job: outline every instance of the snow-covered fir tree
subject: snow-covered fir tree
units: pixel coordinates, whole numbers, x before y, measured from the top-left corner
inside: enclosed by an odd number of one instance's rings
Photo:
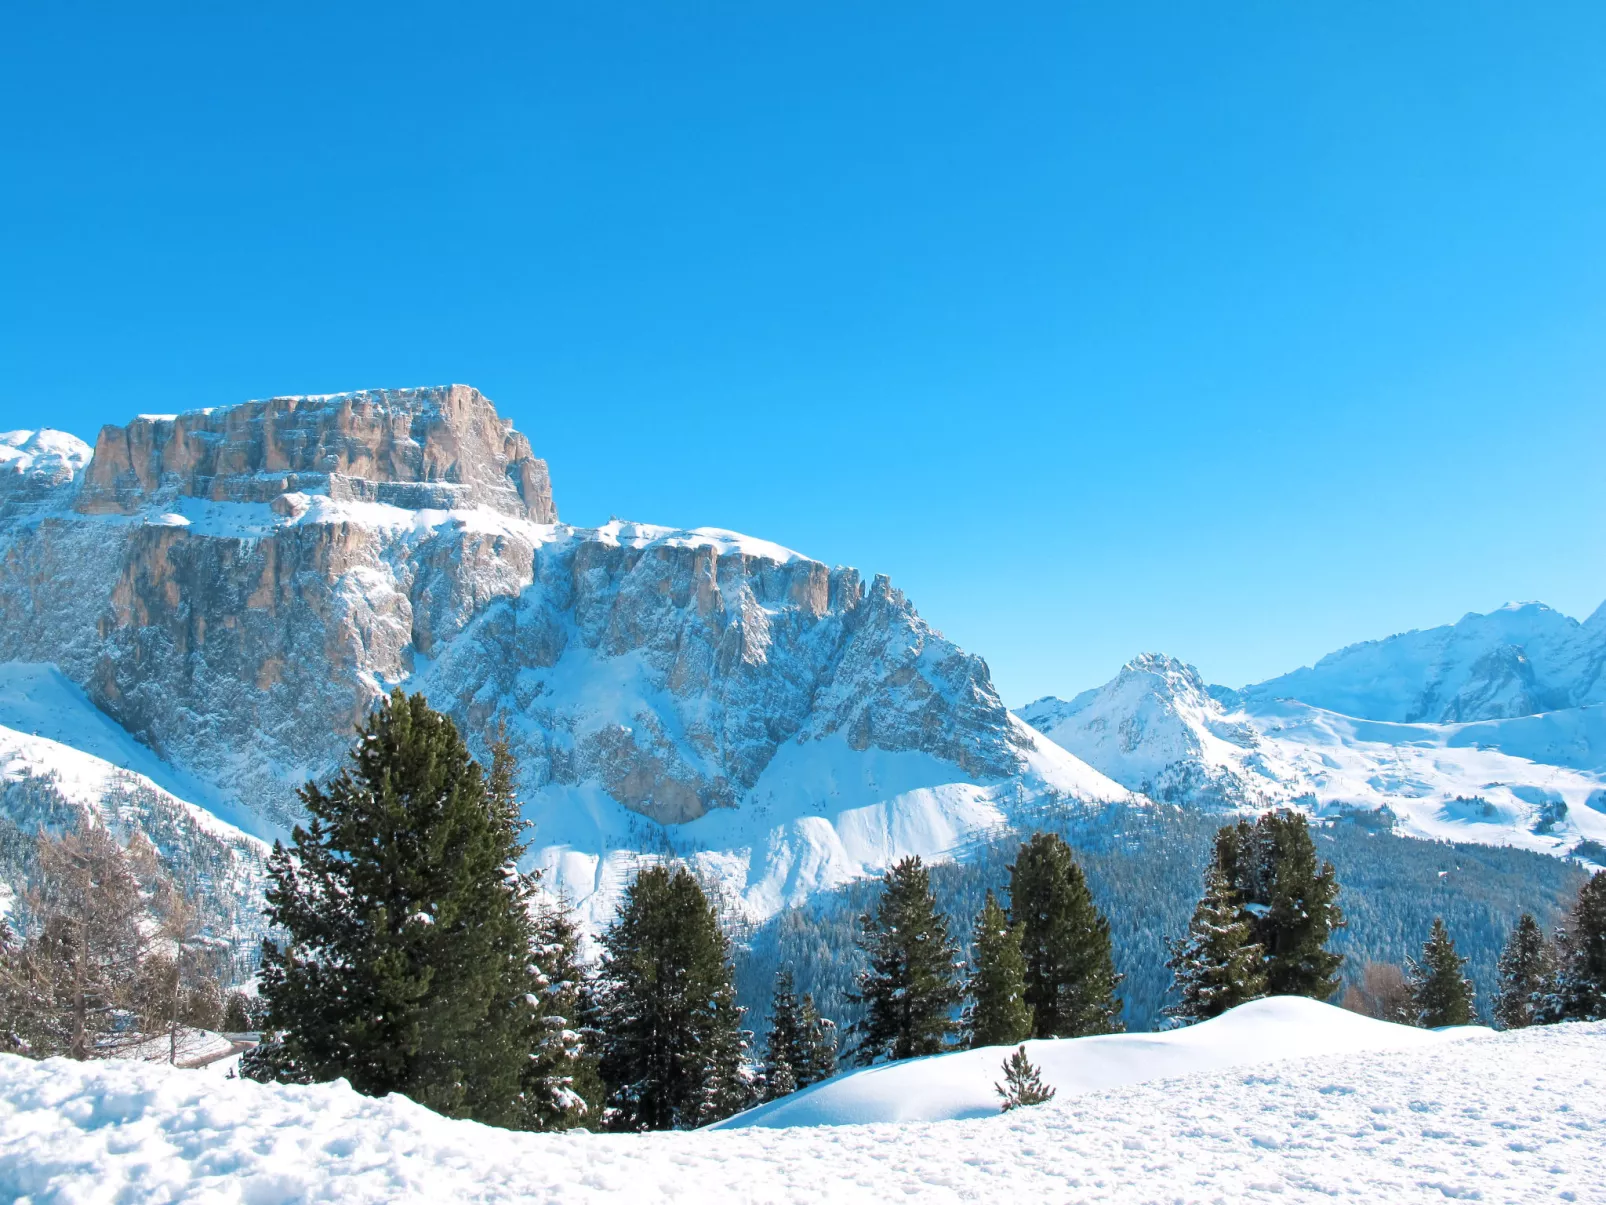
[[[1319,862],[1305,815],[1287,808],[1263,814],[1255,821],[1242,820],[1217,832],[1214,862],[1239,899],[1254,942],[1263,949],[1267,995],[1302,995],[1326,1001],[1338,991],[1343,956],[1326,948],[1333,932],[1346,923],[1337,901],[1340,889],[1332,864]]]
[[[714,907],[693,875],[683,867],[644,866],[626,892],[617,917],[603,937],[603,957],[598,976],[598,1026],[602,1032],[600,1069],[607,1091],[606,1126],[618,1130],[661,1130],[693,1128],[725,1117],[749,1104],[751,1089],[745,1067],[749,1034],[740,1027],[742,1012],[736,1003],[729,947]]]
[[[801,1086],[799,1068],[805,1059],[804,1042],[804,1021],[791,970],[783,968],[776,975],[764,1064],[764,1099],[772,1100],[789,1094]]]
[[[529,1056],[539,1043],[537,982],[532,966],[534,878],[515,869],[523,851],[510,765],[495,766],[489,777],[473,759],[451,719],[431,709],[421,695],[406,696],[398,689],[361,725],[347,765],[327,786],[311,782],[300,792],[310,820],[293,831],[291,847],[276,846],[269,865],[268,918],[283,938],[265,941],[260,986],[270,1036],[242,1062],[253,1079],[311,1082],[343,1077],[365,1094],[403,1093],[437,1112],[512,1127],[529,1124],[524,1092]]]
[[[1606,871],[1598,871],[1580,887],[1578,896],[1558,932],[1556,970],[1542,1011],[1546,1020],[1606,1020]]]
[[[805,1087],[832,1077],[837,1070],[838,1034],[836,1022],[821,1016],[817,1010],[812,995],[804,993],[800,1008],[800,1022],[802,1045],[800,1061],[793,1067],[800,1087]]]
[[[1532,915],[1524,913],[1513,930],[1498,962],[1498,990],[1492,1006],[1493,1019],[1498,1027],[1506,1030],[1523,1028],[1543,1021],[1545,999],[1555,971],[1555,957],[1553,947]]]
[[[526,1100],[530,1115],[530,1129],[551,1130],[600,1126],[603,1093],[594,1046],[599,1035],[595,1027],[595,1005],[586,967],[579,953],[579,931],[565,900],[552,899],[541,902],[536,912],[536,945],[532,956],[538,1004],[538,1043],[530,1058],[526,1076]]]
[[[1115,992],[1121,978],[1114,966],[1109,923],[1094,902],[1083,873],[1067,843],[1058,834],[1037,832],[1022,847],[1010,868],[1011,923],[1020,928],[1025,970],[1025,1001],[1033,1012],[1035,1038],[1072,1037],[1122,1032],[1121,1003]]]
[[[965,989],[969,1001],[962,1018],[967,1045],[972,1047],[1013,1045],[1032,1035],[1032,1012],[1025,1000],[1025,969],[1020,926],[1012,926],[1006,913],[989,888],[982,910],[977,918],[972,940],[972,970]]]
[[[946,917],[937,911],[928,872],[918,855],[904,858],[887,871],[874,909],[860,917],[859,941],[870,965],[860,976],[856,1001],[866,1005],[865,1017],[853,1028],[858,1040],[853,1057],[863,1066],[882,1059],[897,1060],[942,1052],[957,1028],[952,1014],[964,995],[957,976],[958,954]]]
[[[1267,987],[1262,948],[1253,939],[1251,926],[1229,881],[1217,866],[1207,869],[1204,894],[1197,905],[1185,937],[1170,944],[1171,958],[1167,965],[1173,972],[1173,990],[1178,998],[1164,1013],[1187,1025],[1216,1016],[1240,1004],[1266,995]]]
[[[1040,1069],[1030,1062],[1023,1044],[1015,1050],[1003,1063],[1004,1083],[994,1085],[996,1093],[1003,1098],[1001,1112],[1008,1112],[1018,1108],[1046,1103],[1055,1097],[1056,1089],[1042,1081]]]
[[[1436,917],[1429,937],[1423,946],[1421,958],[1408,961],[1408,979],[1411,993],[1412,1023],[1425,1028],[1467,1025],[1473,1021],[1474,990],[1471,981],[1461,973],[1467,959],[1458,955],[1442,919]]]

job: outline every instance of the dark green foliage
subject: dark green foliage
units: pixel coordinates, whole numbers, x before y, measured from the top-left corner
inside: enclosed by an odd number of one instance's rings
[[[1189,924],[1187,936],[1174,943],[1168,966],[1172,969],[1177,1002],[1164,1011],[1186,1025],[1214,1017],[1238,1005],[1268,994],[1262,948],[1253,940],[1252,927],[1238,897],[1220,868],[1213,865],[1206,874],[1205,891]]]
[[[989,889],[982,911],[978,916],[972,938],[972,971],[965,990],[970,1001],[963,1018],[967,1045],[974,1047],[1015,1044],[1032,1035],[1032,1012],[1025,1000],[1025,964],[1021,946],[1021,928],[1010,924],[1007,915]]]
[[[1421,958],[1410,960],[1407,971],[1411,995],[1412,1023],[1425,1028],[1468,1025],[1473,1021],[1474,988],[1461,972],[1466,960],[1459,956],[1441,918],[1435,918],[1430,936],[1423,946]]]
[[[1531,911],[1547,932],[1553,931],[1586,877],[1574,862],[1515,848],[1427,841],[1393,835],[1375,812],[1313,826],[1312,835],[1322,859],[1334,863],[1342,883],[1346,927],[1334,933],[1328,947],[1347,956],[1342,972],[1347,982],[1358,982],[1368,962],[1397,963],[1418,947],[1435,915],[1442,916],[1469,961],[1466,971],[1484,997],[1495,993],[1498,956],[1520,914]],[[1222,817],[1165,807],[1138,812],[1122,807],[1096,808],[1061,804],[1042,806],[1020,819],[1023,827],[1056,831],[1067,840],[1108,918],[1129,1028],[1140,1030],[1156,1026],[1172,982],[1166,938],[1186,930]],[[762,1017],[768,1007],[776,969],[791,965],[798,982],[809,986],[824,1012],[851,1025],[863,1012],[850,999],[865,964],[855,944],[858,918],[879,891],[879,881],[862,881],[819,896],[803,907],[784,911],[753,932],[736,954],[741,997]],[[965,849],[962,861],[930,866],[931,884],[940,908],[951,915],[974,916],[982,908],[986,891],[1005,883],[1021,838],[1005,834]]]
[[[617,917],[603,938],[604,954],[598,982],[598,1027],[602,1032],[601,1073],[608,1092],[605,1125],[616,1130],[662,1130],[691,1128],[716,1121],[747,1106],[749,1089],[743,1069],[748,1035],[740,1027],[742,1012],[736,1005],[727,941],[715,911],[697,880],[685,869],[654,865],[642,869],[626,894]]]
[[[1337,901],[1339,886],[1332,863],[1320,863],[1305,815],[1288,809],[1264,813],[1255,821],[1242,820],[1219,831],[1215,845],[1215,865],[1241,900],[1254,942],[1261,947],[1265,961],[1266,995],[1302,995],[1325,1001],[1338,992],[1343,955],[1326,948],[1331,935],[1345,923]]]
[[[596,1052],[595,1003],[591,985],[579,952],[579,931],[564,901],[543,901],[536,914],[535,969],[539,1040],[526,1066],[525,1095],[529,1128],[551,1131],[601,1124],[603,1093]]]
[[[1003,1100],[1001,1111],[1008,1112],[1014,1109],[1046,1103],[1055,1097],[1056,1089],[1042,1082],[1040,1070],[1027,1059],[1024,1044],[1015,1050],[1003,1063],[1004,1084],[995,1084],[995,1090]]]
[[[1548,1019],[1571,1020],[1606,1020],[1606,871],[1599,871],[1583,884],[1558,936],[1557,971],[1546,1011]]]
[[[358,1091],[372,1095],[400,1092],[441,1113],[509,1126],[527,1125],[525,1070],[538,1038],[531,956],[535,935],[528,907],[535,885],[514,869],[523,850],[509,767],[497,765],[489,779],[471,756],[451,720],[429,708],[423,697],[396,692],[360,727],[347,767],[325,787],[311,782],[300,793],[311,820],[293,831],[291,850],[277,845],[271,860],[268,918],[284,935],[282,943],[264,942],[260,989],[271,1037],[244,1064],[251,1078],[301,1083],[345,1077]]]
[[[820,1016],[811,994],[804,993],[800,1011],[801,1051],[799,1060],[794,1066],[798,1087],[805,1087],[832,1077],[837,1072],[837,1027],[833,1020]]]
[[[763,1072],[762,1096],[764,1100],[772,1100],[831,1077],[837,1072],[837,1033],[835,1023],[820,1015],[810,994],[805,993],[799,1000],[795,990],[795,981],[789,968],[777,972],[772,998]]]
[[[854,1058],[863,1066],[883,1058],[897,1060],[941,1052],[957,1028],[952,1013],[963,997],[956,975],[958,951],[951,938],[947,919],[936,910],[928,873],[919,856],[902,859],[881,880],[882,891],[873,911],[861,915],[859,942],[867,957],[868,969],[861,974],[855,1001],[866,1005],[865,1015],[855,1028],[858,1039]]]
[[[1020,929],[1025,969],[1025,1001],[1034,1014],[1034,1037],[1073,1037],[1121,1032],[1121,1002],[1114,992],[1121,978],[1114,967],[1109,923],[1094,903],[1084,875],[1068,844],[1056,833],[1037,832],[1020,849],[1010,870],[1011,922]]]
[[[1555,969],[1554,950],[1531,913],[1523,913],[1501,955],[1498,967],[1499,985],[1493,1006],[1493,1019],[1500,1029],[1522,1029],[1541,1020],[1545,995]]]
[[[811,996],[805,994],[799,1002],[791,970],[783,968],[777,975],[771,1009],[764,1067],[764,1099],[771,1100],[830,1077],[836,1071],[836,1034],[834,1024],[818,1015]]]
[[[252,1014],[254,1001],[245,993],[237,990],[227,994],[221,1023],[221,1031],[225,1033],[239,1033],[255,1031],[256,1027]]]

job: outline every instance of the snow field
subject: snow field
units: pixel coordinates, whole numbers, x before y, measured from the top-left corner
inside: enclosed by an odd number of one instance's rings
[[[0,1056],[0,1196],[30,1205],[120,1201],[217,1202],[637,1202],[781,1203],[866,1202],[1217,1203],[1358,1200],[1370,1203],[1601,1201],[1606,1165],[1606,1022],[1423,1043],[1412,1049],[1329,1055],[1130,1085],[979,1120],[641,1135],[525,1135],[441,1118],[402,1098],[366,1099],[342,1084],[305,1087],[265,1086],[132,1063],[37,1063]]]
[[[1377,1021],[1305,997],[1275,997],[1250,1002],[1202,1024],[1156,1033],[1136,1033],[1025,1043],[1027,1054],[1061,1101],[1073,1096],[1195,1073],[1247,1067],[1294,1058],[1353,1053],[1423,1049],[1491,1032],[1478,1026],[1437,1032]],[[993,1086],[1002,1079],[1000,1064],[1012,1047],[988,1047],[884,1064],[842,1075],[719,1123],[713,1128],[818,1126],[883,1122],[936,1121],[989,1117],[999,1112],[1000,1099]]]

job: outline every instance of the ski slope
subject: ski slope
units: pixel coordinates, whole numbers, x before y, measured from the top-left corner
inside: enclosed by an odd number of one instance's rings
[[[0,1055],[0,1197],[33,1205],[99,1202],[359,1202],[706,1203],[713,1205],[919,1202],[1082,1203],[1367,1201],[1403,1205],[1450,1200],[1517,1202],[1600,1201],[1606,1166],[1606,1022],[1420,1042],[1405,1048],[1327,1054],[1092,1091],[1012,1114],[956,1121],[745,1129],[645,1135],[522,1135],[440,1117],[400,1097],[364,1098],[343,1085],[269,1086],[137,1063],[36,1063]]]

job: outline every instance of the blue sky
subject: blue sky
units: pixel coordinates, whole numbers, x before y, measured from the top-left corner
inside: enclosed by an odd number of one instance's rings
[[[1141,649],[1172,652],[1231,685],[1289,670],[1343,644],[1535,597],[1582,617],[1606,597],[1606,8],[1597,4],[617,4],[10,7],[0,31],[0,426],[59,426],[86,436],[127,416],[288,393],[462,380],[487,391],[550,461],[562,516],[732,527],[893,578],[938,628],[987,659],[1008,702],[1096,685]]]

